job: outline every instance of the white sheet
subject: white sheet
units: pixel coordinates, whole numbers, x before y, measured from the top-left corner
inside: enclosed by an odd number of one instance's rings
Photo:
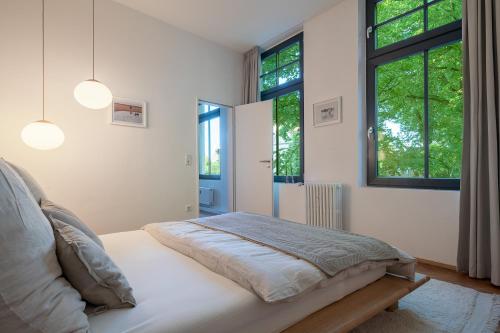
[[[382,277],[385,273],[385,267],[376,268],[347,279],[340,280],[324,288],[315,290],[291,303],[268,304],[234,282],[211,271],[195,261],[161,244],[145,231],[132,231],[101,236],[107,252],[122,270],[133,288],[138,305],[132,309],[113,310],[89,319],[93,333],[139,332],[144,333],[239,333],[256,333],[279,332],[325,306]]]

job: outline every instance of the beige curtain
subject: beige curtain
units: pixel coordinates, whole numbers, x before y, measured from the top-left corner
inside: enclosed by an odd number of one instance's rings
[[[243,104],[246,104],[258,102],[260,100],[259,87],[260,56],[260,50],[257,46],[251,49],[251,50],[244,54],[244,63],[243,76],[244,82],[243,87]]]
[[[500,0],[463,0],[464,81],[464,137],[461,187],[459,241],[457,264],[458,270],[476,278],[489,278],[493,284],[500,285],[500,224],[499,201],[499,133],[500,123],[499,119],[500,69]]]

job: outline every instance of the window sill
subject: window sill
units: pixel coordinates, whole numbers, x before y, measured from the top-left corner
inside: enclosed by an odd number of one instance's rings
[[[199,179],[202,180],[220,180],[221,178],[221,176],[219,175],[199,175]]]
[[[303,176],[291,176],[285,177],[287,176],[274,176],[274,183],[285,183],[289,184],[298,183],[303,183]]]
[[[368,180],[367,185],[369,187],[377,187],[396,188],[417,189],[459,191],[460,189],[460,179],[427,179],[405,178],[374,178]]]

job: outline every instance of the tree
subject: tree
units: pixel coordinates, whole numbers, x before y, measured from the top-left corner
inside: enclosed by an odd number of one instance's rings
[[[376,94],[378,149],[378,175],[384,177],[424,177],[424,131],[424,53],[420,52],[411,56],[378,66],[376,70]],[[433,178],[460,178],[462,129],[463,125],[462,42],[458,41],[428,51],[428,94],[429,116],[429,176]],[[421,33],[424,27],[423,10],[421,10],[382,26],[376,32],[377,47],[382,47]],[[458,20],[461,16],[461,1],[453,0],[444,0],[429,7],[428,25],[430,29]],[[422,4],[422,1],[414,0],[405,1],[385,0],[377,4],[377,22],[379,23]]]

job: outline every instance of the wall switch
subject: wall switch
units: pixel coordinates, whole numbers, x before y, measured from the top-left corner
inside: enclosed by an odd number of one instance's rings
[[[188,167],[192,165],[193,159],[191,154],[186,154],[185,157],[185,166],[189,166]]]
[[[187,212],[191,212],[192,210],[192,206],[188,204],[188,205],[185,206],[185,211]]]

